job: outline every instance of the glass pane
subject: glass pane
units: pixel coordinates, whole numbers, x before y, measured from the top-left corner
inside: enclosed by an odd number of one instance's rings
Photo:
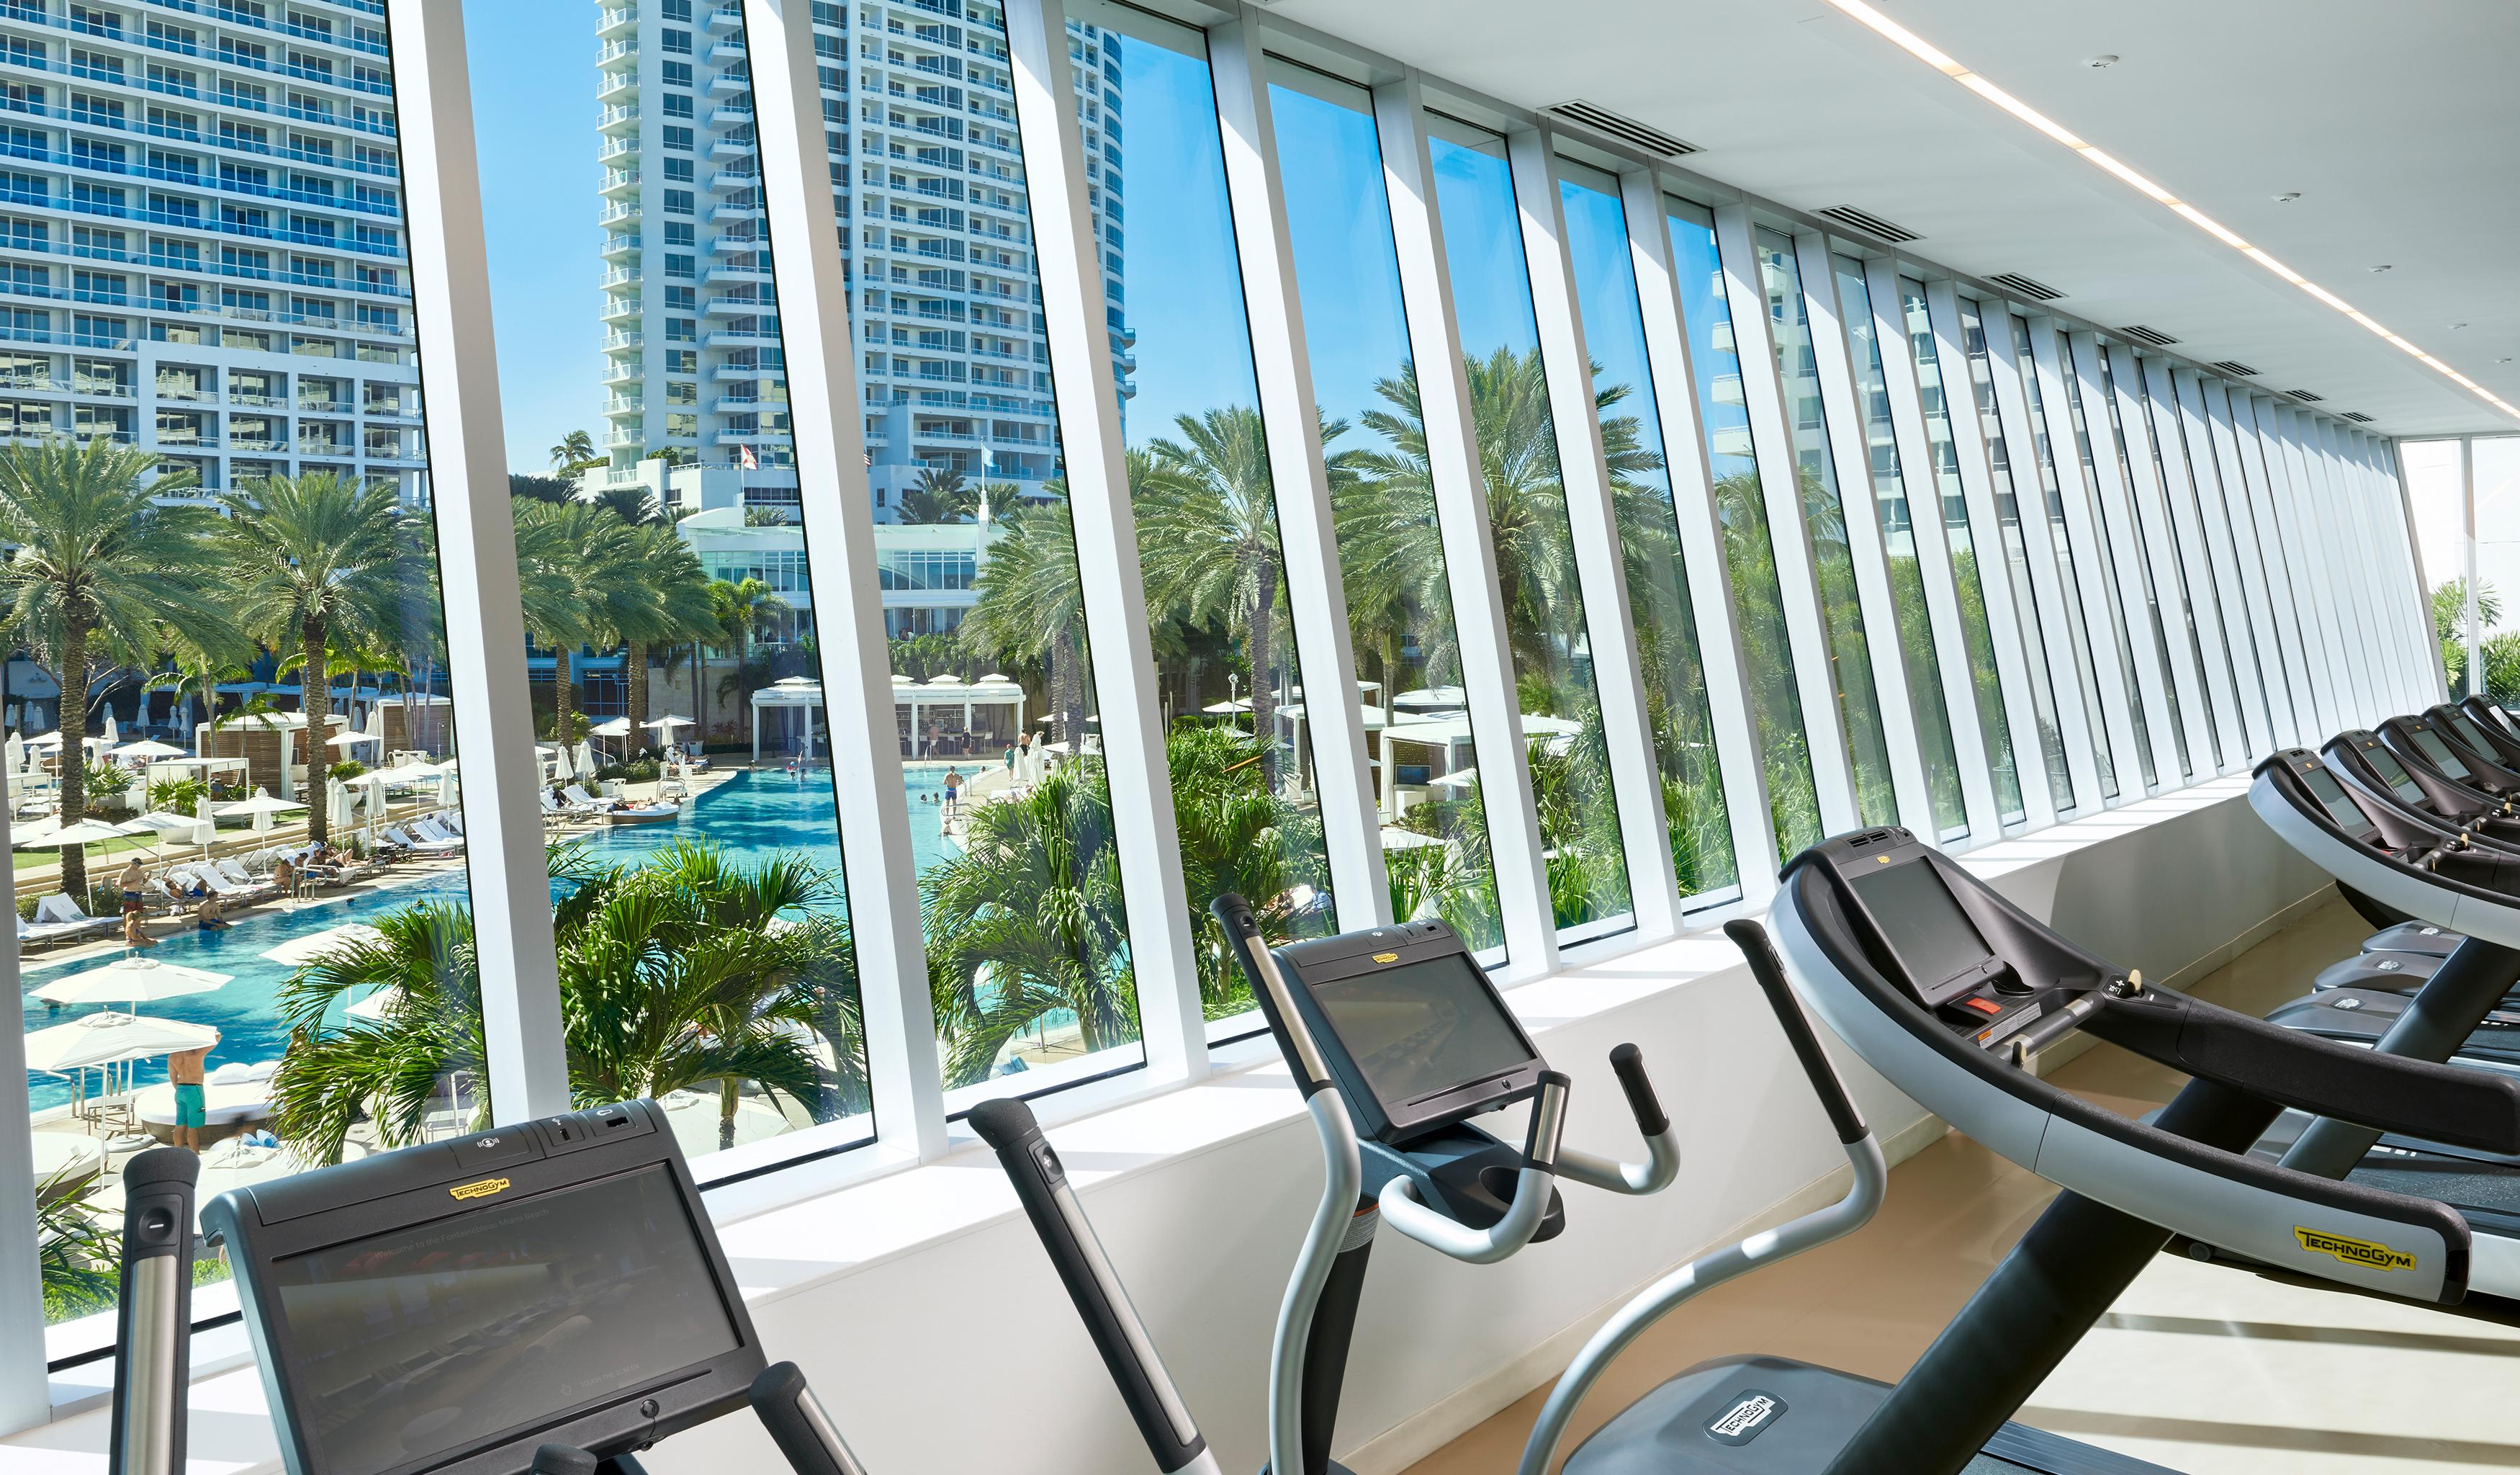
[[[20,300],[81,300],[82,311],[14,308],[0,377],[13,392],[0,458],[0,583],[18,619],[0,697],[11,801],[45,1312],[55,1360],[100,1354],[112,1338],[123,1164],[152,1138],[203,1150],[202,1196],[491,1121],[437,567],[390,73],[381,23],[293,38],[291,47],[357,83],[267,129],[268,99],[220,100],[237,111],[224,137],[194,70],[152,82],[149,190],[79,181],[71,194],[24,175],[1,216]],[[101,129],[139,129],[141,104],[68,92],[35,49],[12,45],[0,72],[22,122],[11,141],[40,158],[74,146],[46,120],[76,116],[83,156]],[[261,186],[220,194],[221,161],[269,153],[287,135],[293,205],[275,218]],[[81,35],[94,69],[159,71],[134,33]],[[201,1318],[234,1310],[233,1293],[211,1285],[194,1303]]]
[[[1732,887],[1737,877],[1682,551],[1664,437],[1651,377],[1624,207],[1612,178],[1562,161],[1560,191],[1587,346],[1596,363],[1602,435],[1616,497],[1623,549],[1675,863],[1684,897]]]
[[[1689,336],[1698,405],[1748,676],[1773,828],[1780,854],[1791,856],[1821,839],[1819,808],[1782,613],[1780,588],[1751,438],[1729,304],[1711,213],[1694,204],[1667,198],[1667,214],[1685,328]]]
[[[1958,300],[1977,414],[1988,451],[2005,565],[2021,627],[2017,634],[2024,647],[2035,714],[2051,801],[2058,810],[2071,810],[2075,802],[2057,718],[2043,623],[2035,597],[2009,452],[1997,402],[1990,353],[1980,304],[1965,298]]]
[[[1255,1023],[1247,984],[1208,907],[1218,894],[1233,891],[1251,900],[1273,945],[1336,931],[1305,726],[1304,685],[1295,651],[1279,526],[1239,278],[1213,89],[1202,33],[1118,7],[1086,0],[1070,13],[1093,22],[1129,112],[1128,183],[1160,206],[1138,211],[1111,300],[1121,351],[1115,355],[1147,602],[1157,628],[1158,678],[1171,717],[1166,745],[1205,1015]],[[1109,240],[1123,239],[1122,176],[1106,153],[1099,164]]]
[[[583,22],[541,7],[475,7],[467,14],[476,132],[510,146],[482,151],[483,202],[533,710],[538,733],[571,1092],[581,1102],[658,1097],[690,1154],[738,1149],[729,1166],[756,1164],[807,1145],[768,1141],[826,1122],[814,1149],[869,1139],[873,1130],[833,787],[819,722],[819,667],[774,285],[740,29],[695,39],[688,18],[668,6],[605,22],[596,115],[549,95],[550,60],[587,46]],[[552,187],[551,161],[589,153],[600,188],[593,220],[582,198]],[[601,314],[584,315],[585,286],[601,280]]]
[[[1274,62],[1272,93],[1291,240],[1357,657],[1366,683],[1366,729],[1374,748],[1384,853],[1395,918],[1443,917],[1491,964],[1505,959],[1482,798],[1473,780],[1434,783],[1474,765],[1446,565],[1417,413],[1414,375],[1372,100],[1366,90]]]
[[[2164,697],[2183,778],[2193,776],[2193,761],[2188,751],[2160,593],[2151,564],[2150,545],[2145,533],[2146,521],[2140,491],[2136,482],[2119,400],[2117,379],[2108,345],[2099,346],[2102,392],[2120,473],[2134,520],[2132,542],[2137,551],[2157,656],[2164,677]]]
[[[2110,344],[2103,350],[2141,410],[2142,427],[2154,474],[2154,484],[2162,489],[2161,516],[2169,519],[2165,527],[2171,554],[2180,620],[2183,623],[2198,676],[2198,698],[2205,708],[2205,721],[2216,765],[2222,763],[2222,738],[2216,718],[2203,634],[2198,623],[2182,539],[2178,534],[2178,519],[2169,502],[2175,494],[2165,464],[2163,430],[2165,424],[2176,437],[2175,407],[2154,402],[2141,363],[2130,352]],[[2154,515],[2139,495],[2138,502],[2147,520]],[[2207,571],[2199,569],[2195,577],[2209,577]]]
[[[2428,591],[2433,624],[2453,700],[2483,689],[2472,677],[2467,657],[2467,627],[2473,617],[2467,607],[2465,497],[2459,440],[2400,441],[2398,451],[2423,569],[2432,586]],[[2487,596],[2480,579],[2478,616]]]
[[[1863,262],[1848,256],[1833,258],[1842,313],[1848,326],[1853,375],[1864,411],[1868,459],[1897,616],[1912,710],[1916,714],[1930,803],[1939,838],[1948,841],[1969,833],[1948,712],[1918,560],[1914,530],[1896,442],[1881,352]]]
[[[1847,734],[1861,822],[1870,825],[1896,822],[1897,807],[1840,498],[1835,477],[1812,340],[1812,327],[1792,240],[1778,231],[1758,229],[1757,248],[1805,520],[1810,536],[1822,614],[1829,636],[1832,680]]]
[[[1992,769],[2000,822],[2010,823],[2023,818],[2022,802],[1971,530],[1949,413],[1948,400],[1922,283],[1902,278],[1903,310],[1915,361],[1929,452],[1959,602],[1962,638],[1968,652],[1981,735]]]
[[[2159,784],[2142,695],[2138,686],[2122,589],[2118,576],[2109,499],[2100,491],[2094,460],[2095,449],[2084,404],[2081,377],[2067,333],[2059,329],[2056,336],[2063,380],[2086,486],[2092,488],[2092,505],[2098,528],[2096,554],[2102,568],[2105,598],[2112,614],[2112,628],[2136,739],[2137,756],[2143,784],[2148,790]]]
[[[2163,406],[2184,457],[2200,530],[2200,540],[2209,568],[2203,572],[2217,597],[2225,665],[2231,680],[2245,736],[2264,739],[2272,724],[2260,677],[2262,653],[2257,648],[2256,622],[2238,599],[2226,597],[2242,587],[2230,518],[2217,457],[2202,416],[2202,392],[2190,387],[2199,414],[2192,423],[2177,402]]]
[[[2483,691],[2496,703],[2520,707],[2520,614],[2508,602],[2520,592],[2520,438],[2481,438],[2472,441],[2477,581]]]
[[[2073,653],[2103,799],[2116,799],[2120,793],[2101,703],[2083,601],[2082,586],[2052,450],[2041,382],[2034,360],[2035,344],[2027,320],[2007,313],[2024,383],[2046,513],[2048,521],[2067,625],[2068,643]]]
[[[1590,647],[1591,637],[1582,589],[1577,581],[1570,527],[1511,179],[1503,139],[1429,115],[1430,150],[1487,506],[1540,821],[1553,918],[1562,936],[1593,937],[1628,924],[1632,905]]]

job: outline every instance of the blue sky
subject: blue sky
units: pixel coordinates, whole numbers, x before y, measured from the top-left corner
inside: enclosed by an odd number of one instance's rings
[[[573,428],[602,437],[601,272],[595,86],[596,12],[592,5],[537,1],[465,8],[510,469],[547,472],[549,447]]]

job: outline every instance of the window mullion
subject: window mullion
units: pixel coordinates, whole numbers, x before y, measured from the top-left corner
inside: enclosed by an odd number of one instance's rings
[[[1554,970],[1557,946],[1498,571],[1418,80],[1414,74],[1372,89],[1403,300],[1424,426],[1426,447],[1474,737],[1510,977],[1532,977]]]
[[[1804,229],[1793,235],[1827,435],[1875,690],[1902,825],[1922,836],[1938,835],[1920,743],[1920,718],[1912,702],[1905,653],[1878,514],[1879,498],[1873,482],[1843,305],[1837,294],[1837,271],[1824,234]]]
[[[1552,162],[1552,134],[1543,127],[1514,130],[1507,139],[1572,542],[1637,928],[1646,934],[1669,933],[1677,926],[1680,899],[1621,541],[1567,239],[1563,206]]]
[[[462,11],[424,0],[388,0],[401,112],[400,141],[413,286],[454,717],[464,752],[468,864],[492,1107],[501,1120],[518,1121],[567,1110],[571,1104],[539,794],[540,777],[523,642],[515,637],[523,628]]]
[[[2005,724],[2026,828],[2037,829],[2055,822],[2024,647],[2026,613],[2016,607],[1992,482],[1990,455],[1976,404],[1973,373],[1958,314],[1958,300],[1950,279],[1938,279],[1927,284],[1928,317],[1944,387],[1944,404],[1958,460],[1970,540],[2004,709]]]
[[[2065,606],[2067,591],[2060,587],[2053,530],[2048,515],[2036,429],[2031,423],[2009,304],[1990,299],[1981,304],[1997,412],[2006,444],[2018,520],[2043,647],[2037,654],[2049,671],[2056,716],[2077,810],[2089,812],[2103,807],[2092,744],[2105,739],[2090,730],[2089,712],[2081,691],[2080,665],[2072,644],[2072,623]]]
[[[37,1183],[32,1152],[31,1095],[24,1088],[0,1092],[0,1436],[45,1423],[51,1416],[38,1230]],[[0,941],[0,1081],[22,1081],[25,1075],[24,1015],[20,944],[14,933]],[[8,878],[9,896],[16,898],[12,806],[0,803],[0,875]]]
[[[1305,731],[1311,739],[1326,851],[1340,926],[1351,929],[1391,923],[1390,899],[1340,560],[1296,279],[1263,47],[1255,23],[1244,19],[1209,31],[1209,47],[1233,222],[1248,317],[1288,593],[1301,670],[1316,673],[1305,685]]]
[[[2407,489],[2395,469],[2395,441],[2363,432],[2364,450],[2384,507],[2394,522],[2398,562],[2406,576],[2411,579],[2412,607],[2402,607],[2401,616],[2416,689],[2432,701],[2449,701],[2432,630],[2429,590]]]
[[[1185,1079],[1205,1073],[1206,1044],[1130,487],[1127,479],[1097,225],[1090,210],[1063,11],[1058,0],[1011,0],[1005,11],[1032,226],[1094,676],[1147,1061],[1158,1079]]]
[[[807,561],[821,679],[832,758],[838,773],[858,775],[872,795],[890,795],[902,786],[903,770],[867,482],[865,427],[837,213],[833,207],[809,0],[743,0],[763,193],[778,279],[782,341],[805,538],[825,556]],[[924,1161],[947,1147],[942,1082],[908,812],[902,805],[878,803],[851,807],[837,834],[845,869],[870,1088],[878,1142]]]
[[[1990,760],[1977,708],[1975,676],[1969,662],[1949,541],[1940,506],[1942,494],[1925,428],[1915,355],[1906,318],[1904,291],[1896,259],[1878,257],[1866,261],[1866,274],[1897,447],[1907,488],[1906,498],[1941,680],[1971,844],[1986,844],[2000,837],[2001,827]]]
[[[2024,372],[2039,376],[2040,399],[2073,557],[2092,672],[2099,691],[2104,732],[2092,735],[2094,744],[2105,743],[2119,776],[2120,804],[2141,797],[2142,787],[2135,765],[2138,749],[2131,696],[2117,652],[2120,628],[2101,553],[2102,532],[2092,512],[2095,489],[2085,481],[2065,378],[2075,369],[2058,350],[2058,321],[2045,316],[2029,319],[2033,357]]]
[[[1778,861],[1759,738],[1748,696],[1751,680],[1715,501],[1688,333],[1682,320],[1667,207],[1658,179],[1650,170],[1630,170],[1619,179],[1656,407],[1660,415],[1678,536],[1698,645],[1739,886],[1745,901],[1756,904],[1773,893]]]

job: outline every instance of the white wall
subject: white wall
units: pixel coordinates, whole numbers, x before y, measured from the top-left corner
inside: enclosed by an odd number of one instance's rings
[[[1569,1142],[1634,1155],[1634,1133],[1604,1061],[1614,1043],[1640,1043],[1688,1142],[1682,1184],[1649,1201],[1568,1189],[1568,1232],[1499,1267],[1466,1268],[1389,1234],[1377,1245],[1337,1446],[1363,1475],[1395,1470],[1554,1373],[1611,1303],[1700,1248],[1796,1199],[1818,1201],[1844,1161],[1736,953],[1719,938],[1672,944],[1513,991],[1553,1064],[1576,1078]],[[967,1231],[807,1279],[755,1305],[770,1353],[800,1361],[869,1468],[884,1475],[1102,1475],[1150,1467],[1082,1328],[1021,1218],[1003,1215]],[[1148,1163],[1123,1146],[1133,1129],[1172,1130],[1203,1109],[1174,1096],[1127,1108],[1054,1133],[1080,1172],[1114,1171],[1083,1191],[1090,1214],[1226,1468],[1255,1469],[1262,1460],[1265,1360],[1282,1278],[1319,1189],[1318,1150],[1281,1077],[1246,1072],[1184,1094],[1257,1091],[1282,1098],[1276,1121]],[[2272,919],[2325,885],[2248,811],[2242,777],[2132,807],[1969,856],[2018,902],[2091,947],[2169,984],[2193,979],[2271,930]],[[844,1238],[853,1193],[732,1227],[727,1238],[748,1284],[783,1282],[816,1252],[814,1222]],[[770,1449],[747,1419],[731,1419],[674,1441],[650,1461],[661,1475],[770,1468]],[[1861,1068],[1852,1071],[1878,1133],[1911,1151],[1939,1132],[1916,1108]],[[995,1175],[994,1160],[976,1153],[928,1171]],[[786,1266],[762,1261],[777,1244],[796,1252]]]

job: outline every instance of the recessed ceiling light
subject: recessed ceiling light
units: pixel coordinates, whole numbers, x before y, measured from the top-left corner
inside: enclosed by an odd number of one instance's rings
[[[2388,272],[2393,269],[2393,264],[2384,263],[2372,266],[2367,270],[2375,274]]]
[[[2087,59],[2085,65],[2092,69],[2104,69],[2116,64],[2121,58],[2116,54],[2101,54]]]
[[[2452,331],[2457,331],[2464,330],[2470,326],[2467,322],[2459,322],[2450,325]]]
[[[1827,0],[1835,8],[1923,63],[2076,154],[2257,263],[2518,421],[2520,408],[2491,392],[2472,379],[2279,260],[2162,186],[1978,74],[1863,0]],[[2300,191],[2276,195],[2279,204],[2299,200]]]

